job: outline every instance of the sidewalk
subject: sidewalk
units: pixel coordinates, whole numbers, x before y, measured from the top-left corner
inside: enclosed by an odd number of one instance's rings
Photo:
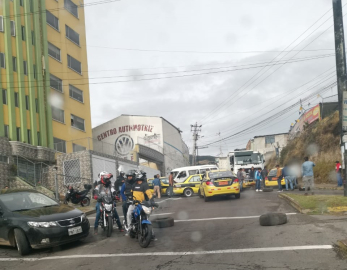
[[[95,208],[96,204],[96,201],[95,200],[91,200],[91,202],[89,206],[82,207],[81,205],[77,206],[76,206],[72,204],[68,204],[71,205],[73,207],[74,207],[80,210],[86,214],[86,215],[90,215],[95,213],[96,212]]]

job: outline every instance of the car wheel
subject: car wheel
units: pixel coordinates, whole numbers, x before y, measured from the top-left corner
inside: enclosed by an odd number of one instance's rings
[[[240,194],[235,194],[235,198],[238,199],[240,199],[240,195],[242,194],[238,193]]]
[[[17,249],[20,255],[26,255],[30,253],[31,249],[31,247],[24,232],[20,229],[14,229],[15,242],[16,242]]]
[[[184,190],[184,195],[187,197],[191,197],[193,194],[193,190],[189,188],[188,188]]]
[[[152,221],[152,224],[154,228],[163,228],[170,227],[174,226],[174,219],[171,217],[167,217],[163,218],[158,218]]]

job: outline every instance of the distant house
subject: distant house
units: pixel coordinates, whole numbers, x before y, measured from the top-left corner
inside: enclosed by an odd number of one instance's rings
[[[246,149],[249,150],[257,151],[265,155],[265,160],[274,153],[279,154],[283,148],[287,145],[288,137],[288,133],[280,133],[278,134],[272,134],[259,136],[255,136],[253,139],[249,140],[247,144]]]

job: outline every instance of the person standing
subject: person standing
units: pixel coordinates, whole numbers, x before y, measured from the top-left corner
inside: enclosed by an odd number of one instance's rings
[[[268,171],[266,166],[264,166],[264,168],[261,172],[262,177],[263,181],[263,188],[265,188],[265,180],[268,175]]]
[[[154,193],[154,194],[158,196],[156,197],[160,199],[161,197],[161,182],[159,178],[159,174],[155,175],[155,177],[153,181]]]
[[[335,167],[337,175],[337,181],[338,187],[341,187],[343,184],[341,173],[341,163],[338,161],[336,161],[336,167]]]
[[[255,171],[255,175],[254,176],[256,183],[256,192],[260,191],[261,193],[262,191],[261,186],[262,176],[261,172],[261,168],[257,168],[259,169]]]
[[[283,192],[282,187],[281,181],[283,177],[282,172],[282,171],[279,166],[280,165],[276,165],[277,173],[276,171],[276,176],[278,184],[278,192]]]
[[[240,187],[241,192],[243,188],[243,179],[244,181],[243,177],[242,170],[240,167],[237,173],[237,178],[239,179]]]
[[[253,165],[251,169],[249,172],[249,179],[254,179],[254,177],[255,171]]]
[[[314,177],[313,168],[315,165],[311,160],[310,162],[308,157],[306,157],[304,158],[305,162],[302,165],[302,172],[303,180],[305,187],[305,195],[308,195],[308,188],[310,188],[312,196],[313,194],[314,196],[313,188],[314,190]]]
[[[173,193],[173,187],[174,183],[173,176],[173,172],[170,172],[169,179],[169,185],[168,190],[169,188],[168,194],[170,198],[172,197]]]

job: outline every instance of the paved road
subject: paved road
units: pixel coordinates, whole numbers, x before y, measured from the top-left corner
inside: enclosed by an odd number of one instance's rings
[[[9,248],[0,248],[0,268],[13,270],[22,269],[30,270],[57,269],[104,269],[111,268],[134,269],[266,269],[346,269],[346,262],[337,258],[330,246],[338,240],[346,238],[347,230],[345,225],[347,217],[318,217],[308,216],[296,213],[293,208],[277,197],[277,192],[265,193],[257,193],[252,190],[247,190],[242,193],[241,199],[216,199],[209,202],[205,202],[197,196],[190,198],[176,198],[172,200],[162,199],[161,208],[157,210],[156,214],[172,213],[176,221],[174,228],[156,229],[157,241],[153,243],[146,249],[142,249],[134,239],[130,239],[116,230],[110,239],[101,233],[97,236],[91,235],[82,243],[72,244],[57,248],[35,251],[24,259],[33,261],[21,261],[15,249]],[[289,213],[288,217],[289,221],[286,225],[271,227],[260,227],[257,216],[268,212],[276,212]],[[90,220],[95,221],[91,215]]]

